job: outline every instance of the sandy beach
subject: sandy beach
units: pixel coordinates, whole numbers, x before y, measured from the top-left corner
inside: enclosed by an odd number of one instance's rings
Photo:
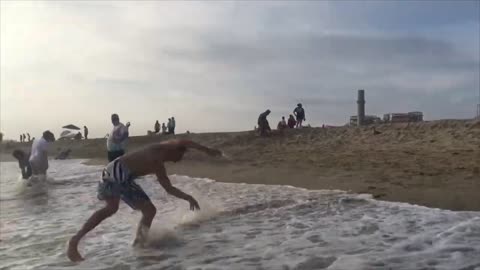
[[[480,211],[480,122],[461,120],[441,120],[429,122],[405,124],[379,125],[376,129],[382,133],[374,136],[371,127],[345,127],[311,128],[288,130],[283,134],[274,133],[270,138],[258,137],[253,131],[222,133],[214,133],[144,136],[130,137],[128,151],[159,141],[176,138],[187,138],[209,146],[221,149],[229,158],[215,159],[194,151],[188,152],[183,162],[176,164],[167,164],[168,173],[210,178],[221,182],[290,185],[310,189],[337,189],[357,193],[368,193],[381,200],[404,202],[437,208]],[[86,141],[56,141],[51,148],[51,157],[68,148],[72,150],[71,158],[89,159],[88,164],[106,164],[105,139],[90,139]],[[10,152],[16,148],[30,149],[28,143],[2,143],[1,148],[3,162],[11,159]]]

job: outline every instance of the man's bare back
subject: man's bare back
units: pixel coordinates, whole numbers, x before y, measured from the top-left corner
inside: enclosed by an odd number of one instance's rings
[[[92,215],[78,232],[71,238],[67,252],[69,259],[73,261],[79,261],[83,259],[78,251],[78,244],[82,237],[93,229],[104,220],[114,214],[118,209],[120,199],[124,200],[131,208],[142,211],[142,218],[138,227],[137,234],[134,244],[142,243],[145,239],[154,217],[156,213],[156,209],[144,191],[133,181],[137,177],[152,174],[156,174],[157,180],[168,193],[178,198],[184,199],[189,202],[191,211],[201,209],[197,201],[191,196],[178,189],[172,185],[167,175],[165,168],[164,163],[169,161],[174,162],[180,161],[187,149],[196,149],[212,156],[218,156],[222,153],[218,150],[209,148],[188,140],[172,140],[149,146],[141,150],[127,154],[109,163],[102,174],[103,182],[99,184],[98,192],[99,200],[106,200],[106,206],[92,214]]]
[[[119,158],[130,170],[134,174],[137,176],[142,176],[150,174],[154,174],[164,169],[164,162],[177,162],[181,160],[186,150],[192,148],[202,151],[210,155],[221,155],[221,152],[217,150],[209,148],[188,140],[171,140],[156,144],[150,145],[140,150],[125,155]]]

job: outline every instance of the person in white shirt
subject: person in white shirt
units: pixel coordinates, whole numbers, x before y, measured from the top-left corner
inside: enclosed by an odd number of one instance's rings
[[[128,121],[126,125],[121,123],[117,114],[112,114],[111,119],[113,126],[114,126],[108,137],[107,142],[107,146],[108,158],[109,162],[110,162],[121,156],[125,154],[125,150],[126,142],[129,136],[129,131],[128,129],[130,125]]]
[[[31,150],[31,154],[29,160],[32,170],[32,175],[46,175],[49,166],[48,161],[48,150],[50,143],[55,141],[55,136],[48,130],[43,133],[43,135],[40,139],[34,140]]]

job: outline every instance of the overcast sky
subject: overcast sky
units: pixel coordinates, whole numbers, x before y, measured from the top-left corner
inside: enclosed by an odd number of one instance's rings
[[[423,111],[426,119],[455,118],[470,118],[474,116],[479,93],[480,59],[480,1],[407,1],[271,2],[263,1],[227,2],[99,1],[49,1],[45,2],[1,1],[0,97],[1,113],[0,129],[9,138],[17,139],[19,133],[27,132],[38,137],[44,129],[52,129],[57,135],[64,124],[88,125],[92,136],[103,136],[111,129],[110,114],[116,112],[123,122],[132,122],[131,133],[141,135],[152,129],[157,118],[161,123],[173,115],[177,120],[177,130],[197,132],[246,130],[254,128],[259,113],[271,108],[270,124],[274,127],[281,116],[290,114],[298,102],[304,103],[308,122],[315,126],[323,124],[342,125],[356,110],[356,90],[366,89],[367,114],[381,114],[389,112]]]

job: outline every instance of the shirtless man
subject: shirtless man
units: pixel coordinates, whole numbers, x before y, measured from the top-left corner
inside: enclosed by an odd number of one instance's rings
[[[69,241],[67,253],[68,258],[72,261],[79,261],[84,260],[78,251],[78,243],[87,233],[93,229],[104,220],[117,212],[120,200],[121,199],[133,209],[138,210],[142,212],[142,217],[138,226],[136,237],[133,244],[142,244],[145,240],[153,219],[156,213],[156,209],[147,195],[138,184],[135,183],[134,178],[151,174],[155,174],[160,185],[170,194],[178,198],[184,199],[190,203],[190,210],[200,209],[197,201],[191,196],[174,187],[171,183],[167,175],[164,165],[165,162],[177,162],[181,160],[186,150],[190,148],[196,149],[206,153],[212,156],[217,156],[222,155],[220,151],[206,147],[188,140],[172,140],[149,146],[141,150],[127,154],[118,158],[107,165],[102,174],[102,181],[99,185],[98,190],[98,199],[106,201],[106,205],[102,208],[93,213],[83,226]]]

